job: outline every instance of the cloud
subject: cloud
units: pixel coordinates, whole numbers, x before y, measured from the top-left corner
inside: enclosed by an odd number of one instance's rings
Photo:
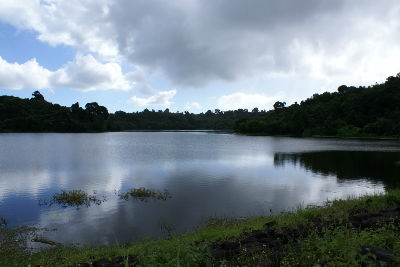
[[[256,107],[262,109],[267,109],[267,110],[271,108],[273,103],[281,98],[281,96],[267,96],[260,94],[247,94],[240,92],[236,92],[236,93],[228,95],[221,96],[218,100],[218,107],[222,110],[226,111],[227,110],[246,109],[251,110]]]
[[[141,69],[140,68],[136,68],[136,70],[128,73],[126,75],[127,79],[130,80],[135,81],[134,88],[137,91],[143,94],[148,95],[152,95],[156,93],[156,90],[151,86],[149,81],[146,76],[147,76],[145,72]]]
[[[202,109],[203,107],[197,102],[186,102],[185,106],[184,107],[185,110],[190,111],[198,111]]]
[[[131,89],[132,85],[123,74],[120,66],[115,63],[106,63],[104,64],[98,61],[91,55],[86,56],[78,55],[74,61],[70,62],[63,68],[55,72],[51,80],[55,87],[71,88],[87,90],[104,89],[110,89],[127,90]]]
[[[174,97],[177,91],[175,90],[171,90],[169,91],[163,91],[159,92],[154,95],[147,98],[143,98],[135,96],[133,96],[130,100],[131,104],[137,105],[141,107],[147,107],[151,105],[153,105],[161,107],[168,107],[172,105],[172,102],[169,100]]]
[[[160,72],[175,85],[182,87],[200,87],[216,81],[235,81],[253,76],[292,75],[329,80],[338,80],[348,83],[367,83],[380,80],[399,71],[400,65],[394,55],[400,55],[400,34],[400,2],[396,0],[379,2],[371,0],[337,1],[323,0],[280,0],[255,0],[250,3],[240,0],[207,1],[191,0],[164,1],[160,0],[128,0],[112,1],[106,0],[70,1],[42,0],[1,0],[0,5],[0,19],[19,28],[37,31],[39,39],[52,45],[64,44],[74,46],[83,54],[91,53],[98,59],[113,62],[126,61],[135,67],[139,67],[146,72]]]
[[[17,89],[30,88],[35,89],[58,88],[68,88],[86,91],[100,89],[130,90],[134,82],[128,79],[134,77],[133,72],[128,75],[124,75],[119,65],[115,63],[102,63],[98,61],[91,55],[80,55],[78,54],[75,59],[56,71],[51,71],[39,65],[36,59],[32,59],[22,64],[14,63],[9,63],[0,57],[0,88]]]
[[[49,88],[49,80],[53,73],[38,64],[35,58],[32,59],[22,64],[14,63],[9,63],[0,57],[0,87],[3,88],[13,89],[34,88],[42,89],[43,88]]]
[[[0,20],[13,25],[19,29],[35,30],[38,34],[38,39],[48,43],[53,46],[63,44],[77,47],[82,53],[92,52],[102,59],[116,59],[118,56],[118,48],[110,30],[110,25],[107,19],[109,0],[89,0],[84,2],[77,0],[62,1],[54,0],[5,0],[0,2]]]

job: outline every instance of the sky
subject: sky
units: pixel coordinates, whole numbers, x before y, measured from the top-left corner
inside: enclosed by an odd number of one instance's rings
[[[11,95],[29,99],[33,91],[39,90],[48,101],[68,106],[78,101],[82,106],[91,101],[107,107],[110,112],[121,110],[127,112],[140,111],[146,109],[199,112],[216,109],[231,110],[240,108],[269,110],[276,101],[284,101],[288,104],[302,101],[315,93],[334,92],[342,84],[360,86],[366,86],[384,82],[388,76],[393,76],[400,72],[400,0],[301,0],[170,0],[0,0],[0,95]]]

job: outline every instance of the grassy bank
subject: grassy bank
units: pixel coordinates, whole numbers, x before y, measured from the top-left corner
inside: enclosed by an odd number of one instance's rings
[[[22,244],[17,242],[24,230],[2,228],[0,259],[0,266],[37,266],[105,266],[112,263],[116,266],[233,266],[239,265],[256,266],[292,266],[296,265],[305,266],[365,266],[381,264],[400,266],[400,189],[379,195],[358,197],[332,201],[321,207],[300,207],[292,212],[284,212],[277,216],[255,217],[234,220],[214,219],[204,226],[198,228],[189,233],[158,240],[145,240],[129,245],[116,243],[113,247],[77,247],[56,245],[33,253]]]

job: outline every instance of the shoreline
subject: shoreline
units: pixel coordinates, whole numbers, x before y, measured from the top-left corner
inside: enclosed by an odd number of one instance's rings
[[[283,135],[268,135],[261,133],[246,133],[234,132],[234,134],[246,136],[258,136],[279,137],[284,137],[299,138],[308,139],[306,138],[325,139],[344,139],[365,140],[381,140],[396,141],[400,141],[400,137],[396,137],[376,136],[370,136],[372,137],[364,136],[325,136],[321,135],[303,136]]]
[[[248,133],[236,132],[233,130],[223,130],[201,129],[195,129],[187,130],[183,129],[178,130],[176,129],[164,130],[160,130],[142,129],[140,130],[131,130],[109,131],[97,131],[75,132],[50,132],[45,131],[39,132],[0,132],[0,134],[39,134],[43,133],[64,134],[70,134],[105,133],[113,133],[140,132],[178,132],[183,133],[187,132],[212,133],[222,133],[233,134],[243,136],[255,136],[276,137],[280,137],[301,138],[305,139],[309,138],[322,139],[340,139],[361,140],[365,140],[400,141],[400,137],[374,136],[328,136],[320,135],[304,136],[282,135],[269,135],[262,133]]]
[[[119,244],[117,240],[115,246],[89,246],[77,247],[57,244],[36,252],[8,248],[8,253],[0,252],[0,266],[25,266],[29,265],[52,266],[105,266],[110,263],[114,266],[171,266],[175,265],[186,266],[254,266],[333,265],[387,264],[388,266],[400,264],[400,190],[392,190],[382,194],[359,196],[346,199],[329,201],[322,206],[299,207],[295,210],[284,212],[278,215],[230,219],[218,218],[211,220],[208,224],[181,235],[171,235],[167,238],[154,240],[148,239],[131,244]]]

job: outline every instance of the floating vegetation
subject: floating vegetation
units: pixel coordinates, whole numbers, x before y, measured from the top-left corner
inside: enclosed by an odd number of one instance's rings
[[[55,204],[60,205],[65,208],[68,207],[75,207],[78,209],[82,206],[90,207],[93,204],[99,205],[107,200],[105,196],[98,197],[96,191],[94,191],[92,196],[86,192],[82,190],[62,190],[61,193],[57,193],[53,195],[51,199],[43,199],[39,200],[39,205],[44,206],[51,206]],[[128,200],[132,198],[136,200],[146,201],[149,199],[162,200],[166,200],[172,197],[168,190],[160,191],[153,191],[142,187],[140,188],[132,188],[128,191],[124,193],[115,192],[121,199]],[[0,226],[2,223],[1,218],[0,220]]]
[[[71,191],[62,190],[61,193],[57,193],[53,195],[53,197],[49,200],[39,200],[39,205],[51,206],[55,204],[61,205],[64,208],[69,206],[78,208],[82,206],[88,207],[92,204],[100,205],[102,202],[106,201],[106,197],[98,198],[95,191],[93,195],[89,195],[89,194],[82,190],[69,190]]]
[[[146,201],[149,199],[166,200],[169,198],[171,198],[171,194],[166,189],[163,191],[153,191],[149,189],[143,188],[145,187],[142,187],[138,188],[132,188],[128,191],[124,193],[119,193],[118,195],[121,199],[128,200],[130,199],[128,198],[132,198],[136,200]]]

